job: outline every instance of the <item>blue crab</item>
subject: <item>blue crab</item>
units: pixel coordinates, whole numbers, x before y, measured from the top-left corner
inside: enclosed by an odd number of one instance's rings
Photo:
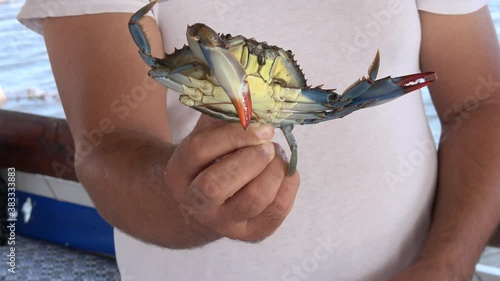
[[[201,22],[187,27],[187,36],[188,44],[161,59],[152,56],[149,43],[139,22],[142,17],[150,11],[157,1],[155,0],[143,7],[132,16],[129,22],[129,28],[133,39],[139,48],[139,53],[142,58],[151,68],[149,75],[158,82],[181,94],[180,101],[185,105],[218,119],[239,122],[245,130],[250,122],[269,123],[282,130],[291,150],[291,157],[288,169],[288,175],[293,175],[296,169],[297,159],[297,144],[292,132],[294,125],[312,124],[343,117],[362,108],[379,105],[426,86],[438,78],[434,72],[421,73],[392,78],[376,79],[380,61],[380,55],[378,51],[368,70],[368,76],[361,78],[350,86],[340,95],[331,90],[307,86],[305,77],[295,60],[292,52],[244,37],[219,34]]]

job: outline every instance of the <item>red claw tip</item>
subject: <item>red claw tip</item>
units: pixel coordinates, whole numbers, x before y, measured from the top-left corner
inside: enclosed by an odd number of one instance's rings
[[[437,74],[434,72],[425,72],[427,73],[422,73],[409,75],[401,77],[400,76],[400,80],[396,83],[403,88],[406,93],[422,88],[429,85],[437,79]]]

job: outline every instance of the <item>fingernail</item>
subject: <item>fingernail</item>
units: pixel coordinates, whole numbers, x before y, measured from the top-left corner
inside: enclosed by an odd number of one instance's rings
[[[258,128],[257,126],[255,133],[259,139],[264,140],[271,140],[274,134],[274,127],[271,125],[265,124],[261,124]]]
[[[274,155],[275,151],[273,143],[269,142],[262,145],[262,147],[263,151],[268,155]]]

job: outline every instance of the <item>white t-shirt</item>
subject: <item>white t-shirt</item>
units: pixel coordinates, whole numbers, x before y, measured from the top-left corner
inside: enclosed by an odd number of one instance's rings
[[[415,92],[381,106],[365,109],[341,119],[314,125],[296,126],[294,132],[299,145],[298,169],[302,180],[294,208],[283,224],[274,235],[257,244],[222,239],[200,248],[189,250],[171,250],[144,243],[115,229],[115,240],[118,264],[124,280],[169,281],[205,280],[274,281],[296,281],[300,280],[337,281],[386,280],[411,262],[421,246],[428,229],[437,175],[437,157],[419,93]],[[222,33],[239,34],[293,50],[311,85],[325,84],[325,88],[337,88],[340,93],[358,78],[364,75],[378,48],[381,52],[380,78],[390,75],[397,76],[419,72],[420,25],[418,9],[436,13],[461,14],[475,11],[486,4],[488,0],[394,0],[348,1],[342,0],[322,1],[252,0],[169,0],[158,4],[154,11],[163,36],[166,53],[186,43],[185,32],[187,24],[202,22]],[[136,12],[146,1],[124,0],[27,0],[18,18],[23,23],[41,33],[37,18],[109,12]],[[192,129],[199,115],[196,111],[179,104],[177,93],[169,92],[168,97],[168,114],[175,142],[181,141]],[[286,147],[283,137],[277,132],[276,140]]]

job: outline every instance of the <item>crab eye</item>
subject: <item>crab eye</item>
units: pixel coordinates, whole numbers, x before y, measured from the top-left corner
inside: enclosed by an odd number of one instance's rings
[[[195,36],[193,36],[193,40],[198,41],[196,42],[200,41],[200,37],[197,35]]]

